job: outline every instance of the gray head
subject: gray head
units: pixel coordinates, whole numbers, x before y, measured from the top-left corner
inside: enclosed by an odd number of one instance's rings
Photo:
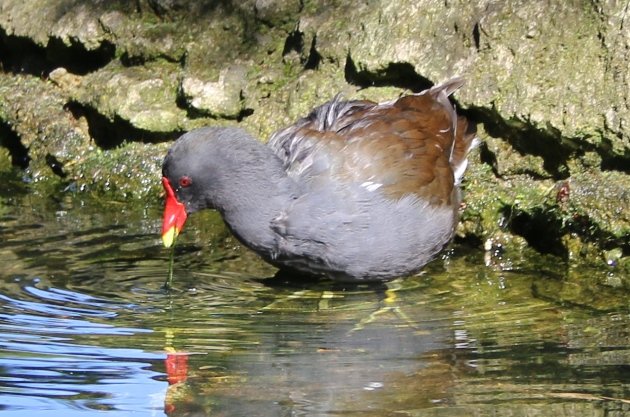
[[[188,132],[178,139],[169,151],[164,160],[162,170],[163,176],[168,179],[178,200],[184,204],[189,214],[205,208],[213,208],[222,209],[226,202],[223,194],[232,192],[245,193],[257,179],[257,170],[265,169],[265,165],[274,165],[274,156],[260,143],[242,129],[215,127],[207,127]],[[250,177],[243,181],[242,176]]]
[[[266,146],[241,129],[212,127],[194,130],[182,136],[170,149],[163,163],[163,183],[167,194],[163,228],[163,233],[175,226],[177,235],[182,228],[188,214],[207,208],[217,209],[233,232],[242,242],[251,247],[260,243],[268,244],[272,240],[271,219],[283,209],[293,197],[294,182],[288,178],[278,157]]]

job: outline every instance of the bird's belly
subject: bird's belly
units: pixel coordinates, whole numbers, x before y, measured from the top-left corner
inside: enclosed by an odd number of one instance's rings
[[[416,273],[439,253],[452,238],[457,220],[457,211],[451,206],[441,206],[437,207],[426,204],[410,204],[399,202],[390,206],[367,211],[360,215],[346,216],[338,213],[330,214],[328,221],[319,218],[314,227],[287,219],[283,232],[278,238],[277,251],[270,262],[282,268],[286,268],[311,275],[321,276],[340,281],[384,281]]]

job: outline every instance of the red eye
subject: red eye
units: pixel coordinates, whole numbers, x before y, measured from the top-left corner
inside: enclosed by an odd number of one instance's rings
[[[184,188],[188,187],[192,184],[192,180],[190,177],[186,176],[182,176],[179,180],[179,185]]]

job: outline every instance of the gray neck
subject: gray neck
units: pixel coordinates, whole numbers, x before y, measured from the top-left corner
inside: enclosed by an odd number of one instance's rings
[[[217,192],[206,197],[220,213],[233,234],[248,247],[263,253],[276,247],[276,238],[270,226],[272,220],[282,212],[296,195],[296,187],[294,181],[288,178],[280,160],[267,146],[254,140],[236,149],[228,149],[223,156],[226,168],[214,177]]]

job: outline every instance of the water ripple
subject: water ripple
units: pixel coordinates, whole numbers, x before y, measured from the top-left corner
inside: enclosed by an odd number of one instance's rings
[[[193,216],[176,248],[175,281],[172,291],[162,290],[169,255],[158,240],[159,209],[135,211],[118,202],[103,202],[91,208],[70,199],[38,205],[7,206],[0,219],[0,407],[13,416],[81,416],[113,411],[114,415],[298,415],[346,415],[350,416],[421,415],[593,415],[595,403],[601,414],[622,415],[630,385],[630,316],[623,310],[608,314],[587,312],[552,301],[553,285],[547,289],[545,298],[535,296],[541,289],[539,263],[521,269],[518,262],[510,262],[511,271],[487,266],[480,251],[455,252],[429,265],[420,276],[379,286],[346,287],[324,282],[286,282],[271,278],[276,271],[234,242],[216,214]]]

